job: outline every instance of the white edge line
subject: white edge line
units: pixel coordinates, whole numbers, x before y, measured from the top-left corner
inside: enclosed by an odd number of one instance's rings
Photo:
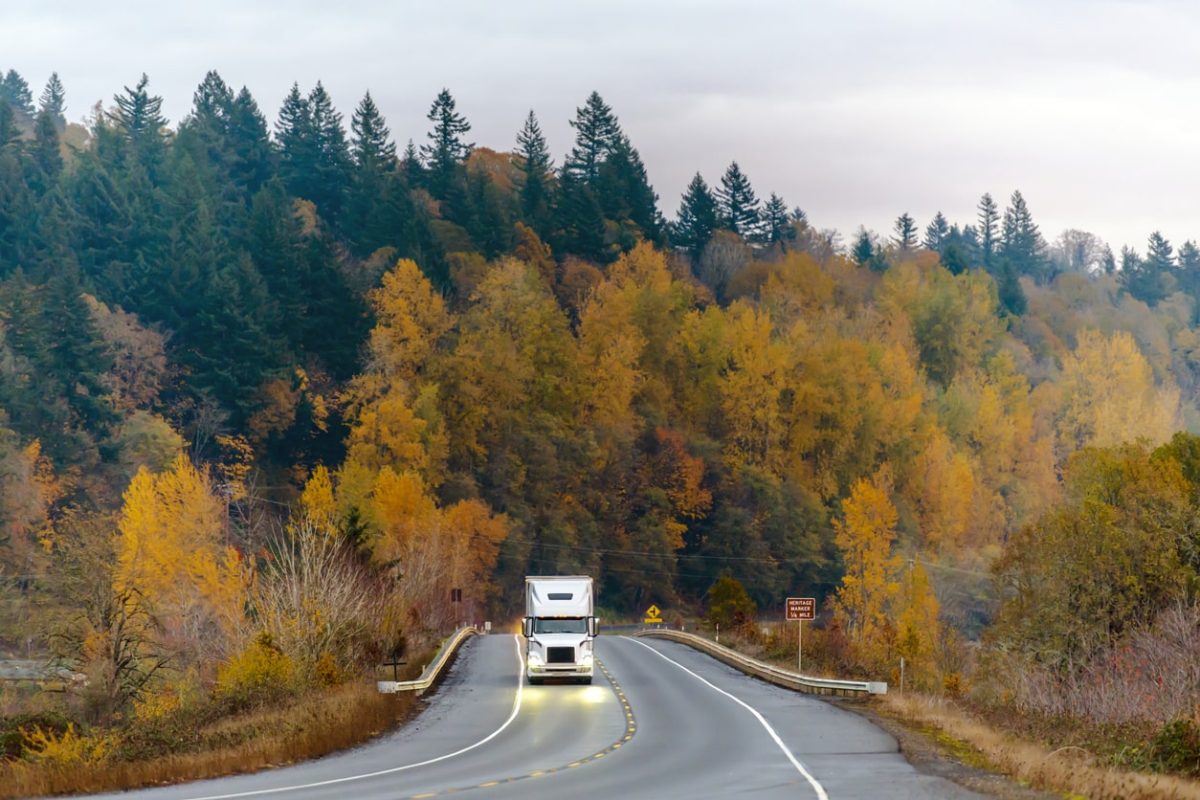
[[[189,798],[188,800],[224,800],[301,790],[361,780],[396,773],[439,762],[461,755],[482,746],[496,737],[508,727],[517,717],[521,707],[524,679],[524,663],[521,656],[519,639],[514,635],[518,665],[517,689],[512,710],[506,721],[498,728],[486,737],[468,746],[447,754],[415,763],[372,772],[309,783],[232,793]]]
[[[630,637],[622,637],[639,645],[691,675],[714,690],[730,698],[752,713],[766,730],[791,763],[813,788],[819,800],[828,800],[828,795],[820,783],[810,774],[789,749],[774,729],[760,712],[736,696],[718,687],[690,669],[643,642]]]

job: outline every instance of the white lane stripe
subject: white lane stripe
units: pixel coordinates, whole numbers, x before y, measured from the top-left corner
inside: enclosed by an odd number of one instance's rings
[[[440,762],[461,755],[477,748],[492,740],[507,728],[517,717],[521,706],[524,677],[524,663],[521,656],[519,640],[514,636],[518,666],[517,690],[511,714],[501,726],[486,737],[468,746],[453,752],[420,762],[373,772],[302,784],[233,793],[190,798],[188,800],[226,800],[308,789],[366,779],[396,773]]]
[[[622,637],[639,645],[681,669],[716,691],[730,698],[751,712],[766,730],[791,763],[808,782],[814,790],[819,800],[828,800],[828,796],[821,784],[806,770],[759,711],[732,694],[718,687],[688,668],[641,641],[628,637]]]

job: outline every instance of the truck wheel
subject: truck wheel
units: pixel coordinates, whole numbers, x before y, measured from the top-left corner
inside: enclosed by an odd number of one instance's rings
[[[592,676],[587,676],[585,677],[579,678],[579,682],[585,685],[592,685]]]
[[[541,685],[543,682],[543,678],[529,677],[529,681],[530,685]]]

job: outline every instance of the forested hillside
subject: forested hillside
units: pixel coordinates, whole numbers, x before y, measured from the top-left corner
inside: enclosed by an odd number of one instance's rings
[[[975,638],[1004,599],[1029,604],[1031,573],[1068,557],[1043,530],[1123,503],[1096,473],[1105,458],[1171,474],[1141,482],[1153,508],[1165,485],[1180,516],[1195,503],[1190,438],[1149,456],[1178,430],[1200,424],[1200,249],[1151,234],[1145,256],[1072,229],[1048,244],[1019,191],[1004,208],[985,193],[975,219],[953,224],[940,213],[923,228],[906,212],[888,237],[823,230],[774,193],[764,202],[735,161],[711,185],[698,173],[668,221],[637,149],[598,93],[582,99],[569,153],[551,154],[532,110],[511,141],[478,147],[449,90],[432,99],[428,130],[394,135],[368,93],[346,120],[322,86],[293,88],[270,121],[255,98],[210,72],[196,90],[191,114],[170,127],[145,76],[79,125],[66,123],[66,91],[53,76],[36,105],[22,76],[8,71],[0,96],[0,647],[62,650],[85,664],[114,623],[96,604],[96,575],[125,609],[136,594],[157,619],[156,648],[179,665],[230,663],[260,627],[273,632],[261,583],[277,569],[280,532],[318,547],[331,537],[396,598],[379,630],[327,648],[347,663],[453,619],[448,589],[462,586],[475,613],[512,614],[525,573],[581,572],[597,576],[607,609],[698,607],[718,576],[736,578],[758,607],[777,609],[789,592],[831,598],[837,623],[873,668],[890,671],[898,653],[933,670],[941,620]],[[1154,614],[1195,580],[1197,534],[1180,517],[1178,527],[1156,516],[1132,562],[1160,558],[1151,589],[1133,591],[1135,611],[1087,640],[1093,649]],[[1079,593],[1064,591],[1062,605],[1006,606],[999,634],[1025,648],[1018,617],[1054,612],[1066,625]],[[1078,553],[1080,591],[1091,592],[1086,554]],[[226,644],[200,648],[200,628]]]

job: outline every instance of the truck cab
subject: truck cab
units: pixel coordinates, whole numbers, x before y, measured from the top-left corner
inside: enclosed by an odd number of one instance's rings
[[[565,678],[588,684],[592,683],[594,658],[593,645],[598,625],[594,613],[594,595],[592,578],[585,576],[531,576],[526,578],[526,615],[523,621],[523,632],[526,639],[526,673],[530,684],[540,684],[547,678]]]

